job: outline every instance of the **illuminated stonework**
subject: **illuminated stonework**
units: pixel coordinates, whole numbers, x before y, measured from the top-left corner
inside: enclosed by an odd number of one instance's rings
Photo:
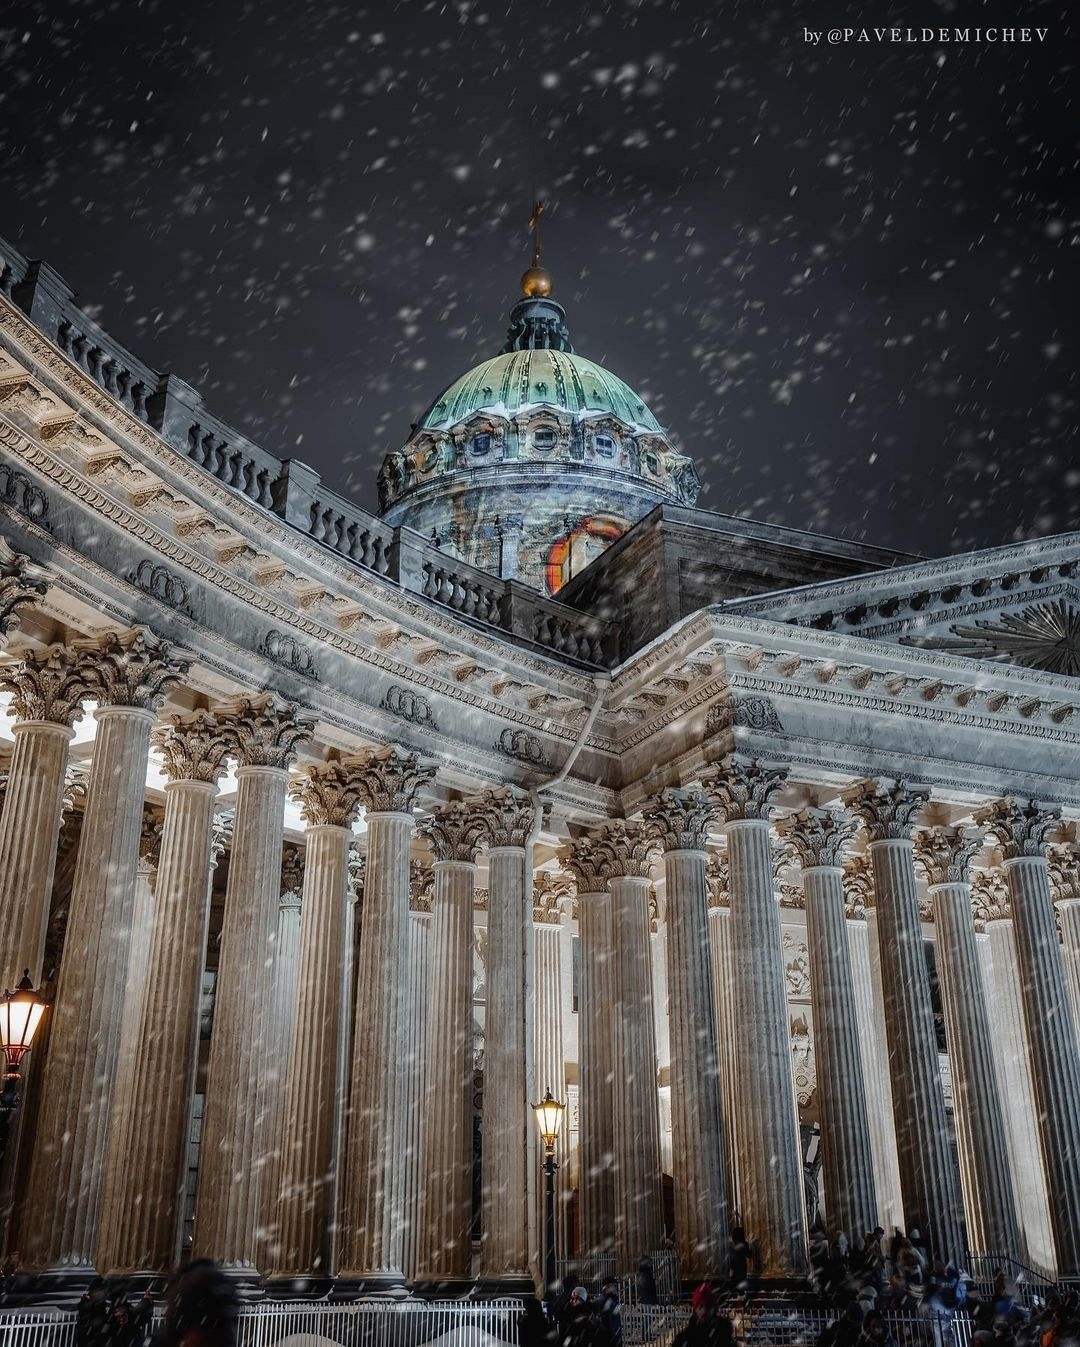
[[[538,589],[553,594],[660,502],[693,506],[699,483],[692,461],[675,451],[645,402],[621,379],[573,351],[562,308],[547,297],[528,297],[515,304],[505,351],[462,375],[437,398],[413,428],[403,448],[386,455],[379,477],[380,509],[389,523],[409,525],[451,556],[504,577],[520,579]]]

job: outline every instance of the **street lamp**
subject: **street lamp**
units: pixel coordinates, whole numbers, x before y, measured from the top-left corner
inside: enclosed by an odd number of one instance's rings
[[[30,1050],[47,1004],[35,991],[27,968],[15,991],[5,990],[0,998],[0,1045],[3,1049],[5,1058],[3,1088],[0,1098],[0,1166],[2,1166],[8,1138],[11,1117],[19,1101],[18,1087],[20,1081],[22,1059]]]
[[[565,1105],[555,1100],[548,1088],[543,1099],[533,1106],[540,1136],[545,1149],[544,1171],[545,1177],[545,1252],[544,1269],[546,1296],[550,1301],[553,1296],[556,1279],[555,1224],[554,1209],[554,1176],[556,1168],[555,1151],[565,1111]]]

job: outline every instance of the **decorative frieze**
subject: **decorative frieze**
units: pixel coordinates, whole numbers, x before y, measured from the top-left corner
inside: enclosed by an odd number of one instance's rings
[[[393,714],[419,726],[435,730],[437,726],[429,699],[410,688],[399,685],[393,685],[385,692],[381,705]]]

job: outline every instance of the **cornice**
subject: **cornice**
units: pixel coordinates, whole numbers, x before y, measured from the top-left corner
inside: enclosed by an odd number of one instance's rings
[[[573,743],[576,734],[575,721],[588,712],[586,705],[505,676],[501,669],[482,671],[477,663],[449,653],[455,664],[441,677],[427,652],[446,655],[431,639],[430,633],[410,639],[399,632],[392,641],[366,643],[324,624],[256,588],[158,528],[103,491],[97,478],[89,481],[0,414],[0,444],[43,479],[144,546],[152,558],[172,562],[197,579],[267,618],[269,627],[291,631],[399,679],[495,717],[504,723],[522,726],[550,741]],[[118,585],[131,589],[141,603],[154,602],[167,610],[170,620],[188,628],[194,649],[198,649],[200,632],[224,639],[192,619],[185,609],[162,603],[155,595],[111,573],[49,532],[46,543],[51,556],[66,555],[72,574],[64,581],[98,607],[112,607],[117,620],[125,620],[129,612],[122,604],[103,605],[99,592],[85,588],[75,577],[95,572],[113,588]],[[539,707],[536,712],[484,695],[467,684],[482,676]],[[404,600],[398,605],[426,624],[431,615],[421,603]],[[595,752],[611,752],[610,742],[592,736],[587,746]],[[406,663],[389,652],[403,641],[414,659]],[[278,677],[282,667],[265,656],[265,651],[252,650],[247,653],[270,664]],[[571,715],[541,714],[553,702],[556,714],[568,702]],[[16,514],[20,526],[35,532],[34,522]],[[502,649],[501,659],[512,660],[513,651]],[[386,725],[392,727],[395,719],[387,716]],[[37,529],[44,544],[47,535]],[[226,665],[224,674],[236,672]],[[591,680],[587,688],[596,695]],[[290,671],[301,678],[304,671]]]

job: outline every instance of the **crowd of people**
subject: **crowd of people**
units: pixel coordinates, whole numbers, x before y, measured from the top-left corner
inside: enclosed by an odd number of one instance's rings
[[[153,1338],[153,1347],[234,1347],[239,1304],[234,1282],[211,1260],[199,1260],[187,1265],[171,1281],[165,1291],[163,1320]],[[95,1279],[81,1298],[77,1310],[76,1347],[144,1347],[150,1334],[155,1301],[148,1290],[135,1302],[122,1290],[114,1291],[100,1278]]]

